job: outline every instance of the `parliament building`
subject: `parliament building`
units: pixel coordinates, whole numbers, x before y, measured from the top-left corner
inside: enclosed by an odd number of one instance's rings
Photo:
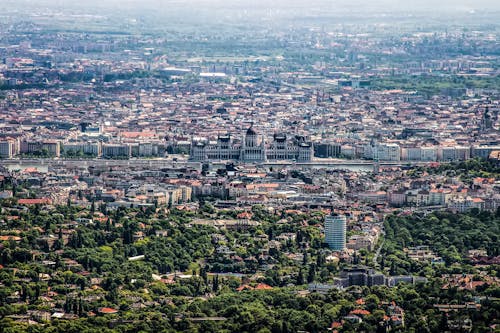
[[[257,134],[252,125],[246,132],[241,140],[233,140],[230,135],[218,136],[217,142],[201,141],[192,141],[190,155],[190,159],[194,161],[227,160],[235,160],[243,162],[260,162],[282,160],[290,160],[300,162],[306,162],[311,161],[313,154],[313,144],[303,136],[296,135],[289,139],[286,134],[274,134],[271,141],[266,143],[265,136]]]

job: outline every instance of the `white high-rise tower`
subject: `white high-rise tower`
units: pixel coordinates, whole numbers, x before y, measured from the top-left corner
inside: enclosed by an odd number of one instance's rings
[[[346,229],[347,221],[346,216],[342,215],[337,215],[334,214],[325,216],[325,228],[324,226],[325,234],[325,239],[331,249],[335,251],[343,251],[346,247]]]

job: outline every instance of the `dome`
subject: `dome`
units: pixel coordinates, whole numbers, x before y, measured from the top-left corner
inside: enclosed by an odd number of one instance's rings
[[[255,136],[253,135],[257,135],[257,134],[253,128],[253,125],[252,125],[247,129],[246,134],[247,136],[251,135]]]

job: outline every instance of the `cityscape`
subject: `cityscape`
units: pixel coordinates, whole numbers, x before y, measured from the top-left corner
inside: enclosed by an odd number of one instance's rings
[[[0,333],[44,332],[499,332],[500,325],[500,3],[486,0],[403,3],[396,0],[227,1],[223,0],[108,0],[74,3],[68,0],[2,0],[0,10]]]

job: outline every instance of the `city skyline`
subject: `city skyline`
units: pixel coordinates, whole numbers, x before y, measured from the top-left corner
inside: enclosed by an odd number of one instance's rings
[[[498,298],[500,278],[500,1],[294,0],[287,1],[167,0],[4,0],[0,2],[0,331],[13,333],[72,332],[104,333],[129,332],[221,332],[296,333],[413,332],[438,333],[499,331]]]

